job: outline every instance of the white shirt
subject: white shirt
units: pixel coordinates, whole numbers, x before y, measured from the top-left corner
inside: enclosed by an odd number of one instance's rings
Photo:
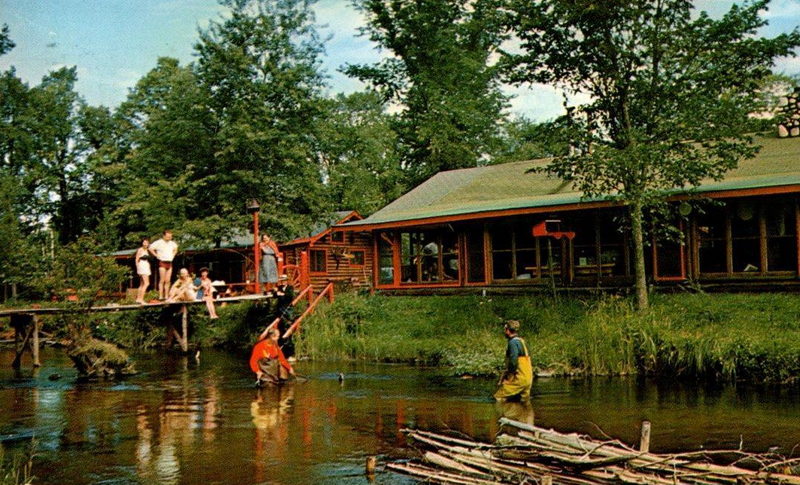
[[[167,241],[160,238],[151,244],[150,248],[155,254],[159,261],[172,262],[178,251],[178,246],[173,240]]]

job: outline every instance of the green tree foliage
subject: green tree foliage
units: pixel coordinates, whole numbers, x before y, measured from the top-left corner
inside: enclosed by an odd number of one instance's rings
[[[323,80],[319,70],[319,56],[322,51],[322,44],[313,26],[314,18],[310,0],[222,0],[230,13],[201,32],[195,48],[198,57],[196,73],[211,116],[213,157],[206,166],[194,168],[205,171],[198,178],[202,180],[204,197],[194,202],[222,216],[228,224],[237,222],[247,228],[244,209],[249,198],[261,201],[264,224],[280,238],[299,233],[328,208],[316,156],[313,129],[315,120],[320,114],[320,99]]]
[[[23,217],[36,188],[35,177],[31,176],[30,164],[34,150],[34,135],[31,128],[36,120],[36,115],[30,108],[30,88],[16,76],[15,70],[12,68],[0,74],[0,284],[9,286],[13,297],[18,296],[19,285],[25,283],[32,274],[36,274],[41,256],[39,234],[33,233],[38,225],[36,219],[31,217]],[[7,53],[15,46],[10,38],[8,28],[4,26],[0,35],[0,55]]]
[[[0,56],[6,54],[15,47],[15,43],[11,40],[8,26],[5,23],[0,31]]]
[[[493,164],[536,159],[567,155],[569,153],[570,141],[565,118],[560,118],[555,120],[539,123],[523,118],[508,121],[502,125],[501,138],[491,158]]]
[[[356,210],[364,215],[374,212],[401,195],[405,188],[399,156],[395,149],[396,136],[390,125],[391,119],[380,96],[373,92],[359,92],[348,95],[339,95],[323,102],[324,115],[320,117],[317,129],[319,158],[321,169],[326,180],[327,190],[337,210]]]
[[[668,190],[694,187],[705,178],[719,179],[742,159],[753,156],[757,149],[745,134],[752,125],[748,115],[758,110],[756,94],[777,56],[790,55],[800,42],[800,32],[796,31],[769,39],[758,36],[758,29],[767,23],[760,15],[769,0],[755,1],[733,7],[719,21],[694,11],[691,0],[660,0],[600,2],[592,0],[545,0],[538,2],[509,0],[510,23],[521,43],[521,54],[507,56],[508,76],[513,83],[536,82],[552,84],[571,92],[589,95],[592,100],[569,111],[569,129],[577,149],[572,156],[557,157],[547,171],[572,183],[588,197],[608,197],[628,203],[634,250],[637,301],[640,308],[647,306],[643,243],[642,210],[663,200]]]
[[[363,32],[391,56],[374,65],[347,65],[344,70],[347,74],[370,84],[388,100],[400,106],[401,110],[394,121],[403,163],[413,186],[439,171],[474,166],[495,144],[498,132],[497,123],[507,102],[499,88],[498,73],[490,59],[503,40],[497,7],[493,0],[423,0],[411,2],[390,2],[383,0],[355,0],[356,7],[367,16],[367,24]]]
[[[214,174],[214,134],[211,114],[208,109],[200,83],[191,66],[181,66],[177,60],[170,58],[159,58],[155,68],[140,79],[109,125],[103,124],[116,135],[108,160],[101,159],[99,163],[112,175],[118,171],[120,163],[124,169],[120,190],[123,196],[111,214],[111,222],[120,234],[125,235],[127,244],[136,244],[141,236],[149,237],[169,228],[182,232],[192,232],[196,239],[213,241],[224,228],[222,219],[214,214],[217,208],[214,191],[209,189],[208,176]]]

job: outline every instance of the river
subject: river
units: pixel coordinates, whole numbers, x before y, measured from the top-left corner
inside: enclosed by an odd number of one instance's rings
[[[34,470],[38,483],[79,484],[317,484],[370,484],[363,474],[365,456],[378,455],[380,460],[412,455],[399,429],[407,427],[457,431],[489,441],[497,431],[496,418],[504,415],[564,431],[578,431],[596,435],[601,432],[636,443],[641,420],[650,419],[652,426],[652,451],[695,450],[701,448],[738,447],[741,440],[747,450],[762,451],[777,445],[787,454],[800,440],[800,390],[795,386],[705,385],[621,378],[595,379],[537,379],[531,407],[497,405],[488,398],[493,388],[492,380],[450,378],[440,370],[384,364],[298,362],[296,369],[310,380],[276,389],[255,390],[244,357],[219,351],[204,351],[199,359],[153,352],[134,354],[139,375],[120,381],[79,382],[68,358],[59,349],[43,349],[43,367],[33,372],[26,357],[21,373],[11,370],[12,352],[0,349],[0,439],[7,450],[21,449],[32,436],[38,441]],[[380,471],[372,483],[412,483],[406,478]]]

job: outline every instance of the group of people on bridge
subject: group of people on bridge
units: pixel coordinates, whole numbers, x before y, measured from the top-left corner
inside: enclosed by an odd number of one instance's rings
[[[140,279],[136,302],[140,304],[147,304],[144,298],[150,283],[151,269],[151,262],[157,262],[159,278],[157,285],[159,300],[170,302],[185,302],[203,300],[206,304],[210,318],[214,319],[218,318],[214,302],[214,294],[216,290],[209,276],[209,269],[204,267],[199,270],[199,277],[193,279],[187,268],[180,268],[176,281],[172,284],[173,262],[178,253],[178,245],[173,239],[172,231],[165,230],[160,238],[151,244],[148,238],[144,238],[135,254],[135,265],[137,274]]]

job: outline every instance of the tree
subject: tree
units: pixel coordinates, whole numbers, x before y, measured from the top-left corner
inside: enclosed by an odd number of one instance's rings
[[[322,44],[313,27],[314,18],[309,0],[222,0],[222,4],[230,9],[229,15],[202,31],[195,49],[198,57],[196,71],[212,120],[214,154],[209,165],[196,168],[205,171],[202,176],[204,197],[196,203],[209,205],[229,223],[238,222],[241,227],[247,227],[245,208],[248,199],[257,198],[263,206],[262,220],[277,237],[295,236],[328,209],[321,174],[317,164],[313,129],[320,114],[320,100],[323,81],[318,67]]]
[[[61,244],[69,243],[91,228],[86,219],[89,208],[82,197],[89,174],[87,170],[85,155],[86,145],[81,142],[79,121],[86,105],[75,89],[77,71],[75,67],[69,68],[64,67],[47,74],[39,85],[31,89],[29,108],[35,121],[30,128],[33,134],[33,154],[29,165],[30,175],[34,184],[33,197],[26,211],[33,217],[41,219],[50,218]]]
[[[207,177],[214,176],[215,131],[213,117],[209,110],[202,87],[191,66],[181,66],[175,58],[159,58],[156,67],[140,79],[112,118],[101,123],[112,133],[113,146],[106,161],[101,160],[103,168],[113,173],[123,168],[118,189],[120,201],[110,214],[109,222],[128,244],[136,244],[141,237],[149,237],[167,229],[190,235],[199,242],[212,242],[225,234],[232,226],[225,223],[216,213],[218,206],[215,190],[209,188]]]
[[[516,83],[533,82],[550,83],[573,93],[588,94],[591,100],[567,112],[575,150],[574,155],[557,157],[546,171],[571,182],[587,197],[619,200],[628,206],[634,252],[636,301],[639,308],[648,307],[644,262],[642,214],[645,208],[664,201],[669,191],[697,186],[704,178],[719,179],[740,160],[754,155],[757,148],[746,134],[750,126],[749,114],[758,111],[757,91],[777,56],[793,55],[793,49],[800,44],[799,30],[769,39],[758,36],[757,30],[767,22],[759,16],[769,0],[760,0],[733,7],[717,21],[703,12],[695,13],[689,0],[620,0],[612,2],[589,0],[508,0],[509,21],[521,43],[521,53],[505,57],[509,81]]]
[[[499,87],[498,72],[490,61],[503,39],[499,15],[494,0],[422,0],[410,2],[392,2],[384,0],[354,0],[355,6],[366,15],[367,25],[362,32],[391,55],[375,65],[346,65],[344,72],[369,84],[381,93],[387,100],[400,106],[401,110],[394,121],[403,163],[412,185],[418,183],[439,171],[474,166],[491,150],[498,134],[497,123],[507,102]]]
[[[324,102],[324,115],[320,117],[317,131],[319,158],[328,191],[336,210],[356,210],[364,215],[370,214],[401,195],[405,190],[404,179],[398,154],[395,149],[396,136],[390,126],[391,120],[379,95],[373,92],[359,92],[348,95],[341,94]]]
[[[1,56],[7,53],[15,47],[15,43],[11,40],[8,26],[5,23],[0,31],[0,56]]]
[[[565,118],[560,118],[555,120],[539,123],[523,118],[510,120],[503,124],[500,139],[491,157],[491,161],[495,164],[567,155],[569,152],[570,140]]]

